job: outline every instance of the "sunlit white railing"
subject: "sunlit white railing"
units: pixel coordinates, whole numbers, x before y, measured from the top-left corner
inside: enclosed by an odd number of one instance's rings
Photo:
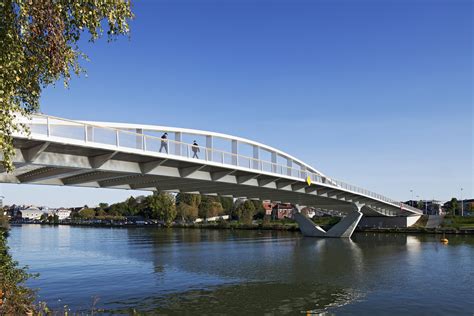
[[[312,182],[363,195],[398,206],[419,213],[420,210],[365,189],[306,170],[269,161],[230,152],[214,148],[206,147],[192,144],[131,131],[85,123],[44,115],[35,115],[30,119],[22,121],[30,128],[31,136],[40,135],[49,137],[69,139],[95,144],[113,146],[118,148],[138,150],[149,153],[159,153],[170,156],[177,156],[225,165],[235,166],[307,180],[308,176]]]

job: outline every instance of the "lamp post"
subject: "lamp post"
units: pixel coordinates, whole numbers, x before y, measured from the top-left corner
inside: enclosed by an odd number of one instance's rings
[[[410,189],[411,195],[411,202],[410,203],[413,208],[413,191],[414,190]]]
[[[461,188],[461,216],[464,216],[463,205],[464,204],[463,201],[463,188]]]

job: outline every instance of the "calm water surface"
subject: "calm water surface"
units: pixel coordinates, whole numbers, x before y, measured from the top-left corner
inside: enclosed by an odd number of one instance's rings
[[[474,315],[474,236],[449,236],[449,245],[439,244],[439,237],[386,234],[355,234],[351,240],[305,238],[297,233],[244,231],[141,228],[86,228],[62,226],[56,227],[25,225],[12,228],[9,242],[14,258],[34,272],[40,273],[40,278],[30,281],[30,286],[39,288],[40,299],[48,302],[51,307],[60,309],[67,304],[73,311],[90,311],[92,304],[110,314],[128,314],[134,309],[152,314],[247,314],[256,315],[321,313],[340,315]]]

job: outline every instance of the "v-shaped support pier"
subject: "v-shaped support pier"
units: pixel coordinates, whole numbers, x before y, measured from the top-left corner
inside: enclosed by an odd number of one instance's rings
[[[310,219],[301,213],[302,206],[297,205],[298,212],[294,214],[294,218],[298,224],[301,231],[304,236],[317,237],[325,237],[348,238],[352,235],[359,222],[362,217],[361,209],[363,205],[354,203],[354,211],[349,213],[339,222],[330,229],[326,231],[316,224]]]

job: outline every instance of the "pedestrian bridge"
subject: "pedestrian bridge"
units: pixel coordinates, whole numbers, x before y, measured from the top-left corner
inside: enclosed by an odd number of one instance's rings
[[[18,122],[30,127],[30,135],[18,132],[14,134],[15,155],[14,159],[15,171],[11,173],[0,173],[0,183],[25,183],[50,185],[182,192],[238,197],[293,203],[300,211],[303,206],[310,206],[326,210],[335,210],[347,213],[343,220],[327,232],[316,226],[298,211],[295,215],[303,234],[314,236],[349,237],[362,216],[395,217],[408,217],[421,214],[420,210],[365,189],[339,181],[326,175],[293,156],[270,146],[247,139],[219,133],[192,129],[161,126],[102,122],[76,121],[39,114],[27,119],[19,117]],[[165,131],[168,135],[166,141],[160,138]],[[198,145],[192,143],[195,139]]]

